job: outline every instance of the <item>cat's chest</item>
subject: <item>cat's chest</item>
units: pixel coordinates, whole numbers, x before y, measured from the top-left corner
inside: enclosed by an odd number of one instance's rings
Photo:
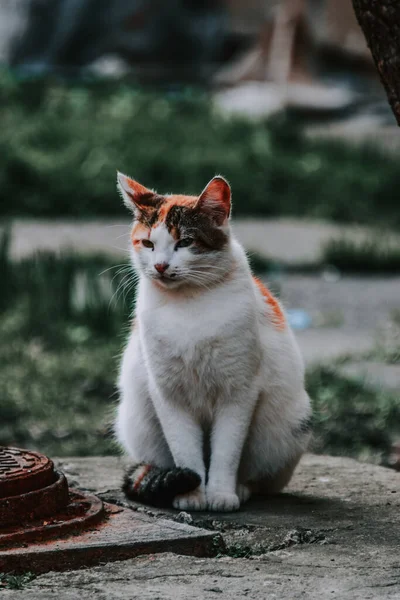
[[[233,334],[233,327],[229,327],[214,310],[212,315],[199,314],[195,311],[179,310],[161,310],[157,311],[146,312],[141,315],[140,323],[142,328],[142,341],[151,357],[157,362],[163,363],[179,359],[184,366],[189,367],[194,365],[199,369],[201,364],[210,363],[210,356],[220,357],[228,350],[229,340]]]
[[[253,309],[249,300],[245,295],[230,296],[219,291],[207,296],[184,302],[173,302],[162,305],[153,304],[149,296],[140,299],[137,314],[147,341],[153,345],[170,346],[184,351],[195,343],[204,346],[208,344],[214,344],[215,340],[234,335],[236,330],[240,328],[244,322],[254,320]]]
[[[201,412],[209,410],[218,402],[220,398],[228,395],[238,376],[237,365],[240,359],[238,346],[232,340],[220,335],[202,335],[192,339],[183,333],[179,336],[158,334],[146,340],[147,352],[147,365],[150,372],[159,389],[176,403],[190,406]]]
[[[193,395],[199,399],[205,396],[211,398],[220,395],[222,389],[226,390],[248,376],[257,346],[256,322],[248,311],[232,311],[217,304],[202,311],[196,307],[176,309],[143,310],[140,315],[141,341],[146,354],[148,366],[160,386],[168,390],[176,397],[180,394],[186,397]]]

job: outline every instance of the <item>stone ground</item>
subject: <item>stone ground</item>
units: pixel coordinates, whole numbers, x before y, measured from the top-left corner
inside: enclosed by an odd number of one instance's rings
[[[21,591],[5,590],[1,596],[8,600],[37,600],[95,598],[99,600],[172,600],[230,598],[295,600],[299,599],[386,600],[400,598],[400,477],[394,471],[344,458],[306,455],[301,462],[291,483],[284,494],[272,499],[253,499],[241,512],[229,514],[194,513],[190,515],[169,511],[149,510],[136,504],[128,503],[133,510],[145,512],[155,519],[185,520],[195,526],[221,533],[226,543],[226,550],[215,558],[200,558],[170,554],[145,555],[132,559],[64,573],[50,573],[39,576]],[[62,459],[59,463],[71,481],[83,488],[96,492],[109,501],[124,502],[119,487],[123,464],[122,460],[114,457]]]

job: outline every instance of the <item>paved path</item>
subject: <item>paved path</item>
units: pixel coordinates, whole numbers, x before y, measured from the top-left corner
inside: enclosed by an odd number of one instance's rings
[[[64,220],[58,221],[48,220],[18,219],[13,222],[12,254],[17,257],[29,255],[35,250],[42,249],[59,251],[68,248],[84,252],[102,252],[123,256],[129,246],[129,218],[125,219],[92,220],[82,221]],[[314,261],[318,260],[322,245],[334,237],[349,233],[354,238],[362,238],[368,234],[368,228],[340,226],[320,221],[309,221],[298,219],[270,219],[234,219],[233,224],[237,237],[247,249],[269,257],[294,264]]]
[[[313,327],[304,331],[297,331],[296,335],[307,363],[328,362],[339,357],[364,354],[374,348],[377,343],[384,345],[388,337],[393,338],[392,343],[395,347],[400,348],[400,328],[393,323],[394,317],[400,313],[400,277],[343,277],[333,283],[322,276],[287,275],[282,277],[279,283],[281,296],[286,307],[306,310],[312,318]],[[382,376],[387,373],[381,370]]]

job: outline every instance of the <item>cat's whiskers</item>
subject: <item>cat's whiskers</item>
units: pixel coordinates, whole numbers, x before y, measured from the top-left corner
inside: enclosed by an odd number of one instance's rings
[[[136,283],[136,279],[133,275],[132,271],[125,274],[121,279],[115,291],[112,295],[109,302],[109,310],[113,301],[116,303],[120,300],[122,294],[123,300],[124,305],[126,301],[126,297],[130,291]]]
[[[186,277],[184,275],[182,280],[188,283],[194,283],[200,287],[203,287],[208,290],[211,290],[211,287],[206,284],[213,283],[214,283],[214,281],[210,281],[210,278],[207,278],[203,276],[200,276],[192,272],[189,272]]]
[[[216,273],[217,269],[210,267],[207,271],[203,271],[199,269],[189,269],[183,273],[188,276],[195,276],[200,279],[205,280],[209,282],[214,282],[218,281],[222,279],[221,274],[222,273],[226,274],[227,270],[222,268],[218,269],[220,272]]]
[[[120,263],[122,264],[114,265],[113,265],[100,272],[99,275],[100,276],[106,273],[111,270],[122,267],[127,267],[131,269],[132,268],[130,264],[126,263]]]
[[[123,274],[127,276],[131,276],[134,283],[138,282],[137,281],[138,276],[133,272],[131,267],[128,264],[127,266],[120,269],[116,272],[111,280],[111,285],[112,285],[115,279]]]

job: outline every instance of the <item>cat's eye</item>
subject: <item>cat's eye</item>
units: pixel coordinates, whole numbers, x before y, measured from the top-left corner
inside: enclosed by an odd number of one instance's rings
[[[142,245],[147,248],[154,249],[154,245],[151,241],[147,239],[143,239],[142,241]]]
[[[193,240],[192,238],[183,238],[177,242],[175,246],[175,250],[179,249],[177,248],[182,248],[190,246],[192,244]]]

